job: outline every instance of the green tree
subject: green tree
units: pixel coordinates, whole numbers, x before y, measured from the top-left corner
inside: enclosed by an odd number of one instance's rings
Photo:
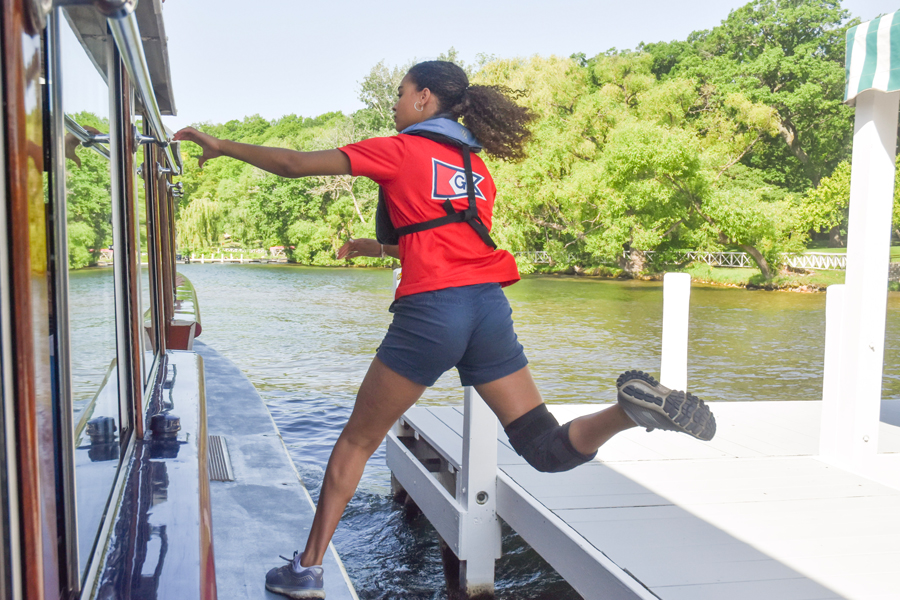
[[[66,160],[67,215],[69,262],[70,269],[97,265],[102,249],[112,245],[112,205],[109,161],[91,149],[79,146],[75,150],[75,160],[70,159]],[[104,132],[109,132],[108,121],[90,113],[84,112],[71,115],[80,125]]]
[[[217,245],[222,234],[222,211],[218,202],[211,201],[207,198],[196,198],[181,213],[181,217],[179,221],[178,235],[179,243],[182,249],[195,251]]]
[[[768,180],[798,193],[817,184],[849,155],[853,109],[843,105],[845,41],[846,29],[859,21],[849,21],[849,13],[841,8],[839,0],[754,0],[729,14],[719,27],[692,34],[686,42],[647,44],[640,47],[654,58],[652,69],[659,77],[688,77],[713,86],[718,94],[740,93],[751,101],[774,108],[777,115],[777,142],[766,140],[744,159],[747,164],[766,170]]]
[[[365,127],[374,130],[393,129],[393,113],[391,109],[397,100],[398,88],[402,79],[413,63],[411,62],[401,66],[387,67],[384,60],[380,60],[370,71],[359,84],[359,100],[364,103],[365,109],[358,112],[355,118]]]
[[[515,249],[554,248],[561,257],[571,253],[594,262],[616,260],[628,248],[647,250],[663,247],[740,247],[751,254],[768,279],[780,250],[796,247],[802,237],[793,234],[797,212],[777,187],[766,183],[761,171],[740,163],[756,145],[777,135],[776,111],[735,91],[723,96],[691,79],[673,78],[660,82],[653,76],[651,56],[640,52],[608,53],[590,59],[584,68],[571,60],[534,58],[527,61],[499,61],[483,67],[479,79],[529,91],[522,100],[538,114],[531,153],[520,165],[491,164],[500,195],[497,212],[498,237]]]
[[[801,199],[800,208],[802,218],[801,225],[804,229],[813,231],[846,232],[848,227],[851,174],[851,164],[849,160],[841,163],[830,176],[823,178],[818,187],[810,189]],[[900,238],[900,185],[894,186],[892,229],[894,235]],[[894,169],[900,169],[900,156],[898,155]]]

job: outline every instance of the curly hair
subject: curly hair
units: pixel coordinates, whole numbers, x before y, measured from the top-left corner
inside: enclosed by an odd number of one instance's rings
[[[517,104],[514,99],[520,97],[522,93],[503,86],[470,85],[468,78],[462,68],[449,61],[428,61],[415,64],[407,74],[420,90],[427,88],[437,97],[441,112],[448,113],[455,119],[461,119],[463,123],[481,143],[488,154],[501,160],[516,162],[525,158],[525,146],[533,134],[527,126],[536,116],[530,110]]]

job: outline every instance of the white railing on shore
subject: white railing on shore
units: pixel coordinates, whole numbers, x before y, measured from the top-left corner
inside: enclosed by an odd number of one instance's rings
[[[809,253],[785,255],[785,263],[794,268],[798,268],[818,270],[846,270],[847,260],[847,255],[844,253]]]
[[[751,268],[756,267],[756,263],[750,255],[744,252],[734,252],[676,251],[670,254],[669,262],[676,264],[694,262],[700,262],[714,267],[737,268]],[[781,254],[783,262],[792,268],[818,270],[846,270],[846,253],[829,253],[809,252],[800,254]],[[624,256],[628,261],[636,253],[640,253],[645,259],[651,261],[660,252],[654,251],[625,251]]]
[[[551,264],[554,262],[551,254],[547,251],[542,250],[540,251],[528,251],[516,252],[513,254],[517,257],[524,257],[529,259],[534,264]],[[572,254],[567,254],[567,260],[571,262],[575,260],[575,256]]]
[[[667,264],[680,264],[694,262],[700,262],[714,267],[737,268],[755,268],[756,264],[752,257],[745,252],[733,251],[712,252],[704,251],[685,250],[668,253]],[[793,268],[817,270],[846,270],[846,253],[836,253],[808,252],[800,254],[783,254],[782,258],[785,264]],[[534,264],[552,264],[553,260],[549,252],[545,251],[516,252],[514,256],[527,258]],[[661,252],[651,251],[630,250],[623,253],[625,260],[630,260],[637,254],[643,257],[645,261],[651,261]]]
[[[528,258],[534,264],[552,264],[552,258],[549,252],[545,251],[526,251],[524,252],[516,252],[514,256]]]
[[[230,263],[236,264],[253,263],[287,262],[285,257],[258,256],[254,257],[249,256],[245,257],[243,253],[236,257],[223,254],[216,255],[214,254],[209,257],[203,256],[193,256],[189,258],[185,258],[184,262],[205,264],[208,263],[217,263],[221,264]]]

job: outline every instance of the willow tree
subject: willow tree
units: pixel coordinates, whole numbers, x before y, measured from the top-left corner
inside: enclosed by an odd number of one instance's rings
[[[179,245],[183,248],[197,250],[217,245],[222,235],[222,212],[220,204],[205,197],[195,199],[185,208],[181,212],[178,224]]]

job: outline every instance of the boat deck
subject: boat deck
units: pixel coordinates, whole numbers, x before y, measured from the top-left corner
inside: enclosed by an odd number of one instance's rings
[[[659,598],[670,600],[900,599],[900,491],[826,464],[817,458],[821,402],[736,402],[712,404],[719,427],[714,441],[704,443],[679,434],[632,429],[603,446],[594,461],[564,474],[539,474],[513,452],[499,427],[497,512],[585,598]],[[462,407],[415,407],[402,418],[458,467],[461,457],[463,421]],[[879,446],[883,466],[900,474],[900,401],[884,401]],[[560,423],[597,409],[597,405],[551,405]]]
[[[265,590],[265,574],[270,568],[284,564],[279,555],[291,556],[294,550],[302,550],[314,515],[314,505],[295,468],[267,408],[251,383],[231,361],[198,340],[193,348],[204,360],[209,436],[220,435],[226,442],[235,481],[210,481],[210,487],[217,586],[219,599],[237,600],[284,599]],[[330,600],[359,600],[335,549],[331,546],[324,559],[326,596]]]

